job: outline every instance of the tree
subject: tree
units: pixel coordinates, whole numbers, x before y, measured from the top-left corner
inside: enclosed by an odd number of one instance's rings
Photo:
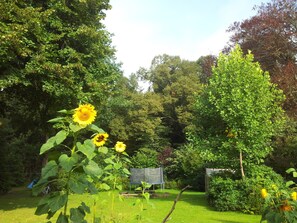
[[[135,81],[135,76],[132,75],[129,79],[123,76],[117,84],[116,90],[102,111],[101,120],[101,124],[110,134],[111,138],[123,141],[127,144],[127,152],[131,154],[141,148],[157,149],[161,147],[166,143],[162,136],[166,128],[162,125],[160,115],[163,111],[163,109],[160,96],[152,92],[137,92],[138,86]]]
[[[296,83],[297,75],[297,62],[296,58],[297,52],[297,6],[296,1],[288,0],[273,0],[269,3],[263,4],[257,7],[257,14],[249,19],[244,20],[241,22],[236,22],[229,28],[229,32],[233,33],[230,40],[232,46],[238,43],[246,54],[250,49],[255,57],[256,61],[260,62],[262,69],[267,71],[270,73],[272,82],[278,84],[280,88],[284,91],[286,98],[284,108],[291,117],[297,118],[297,87]]]
[[[186,139],[185,134],[188,131],[193,128],[192,122],[193,118],[193,113],[192,102],[194,102],[195,94],[199,93],[201,88],[200,77],[200,66],[195,62],[185,60],[181,60],[179,56],[170,56],[165,54],[163,55],[157,56],[153,59],[152,64],[149,70],[142,70],[138,73],[144,80],[149,81],[152,85],[152,91],[161,97],[162,103],[164,110],[162,114],[162,125],[168,127],[168,140],[172,146],[176,146],[184,143]]]
[[[198,65],[200,65],[201,69],[201,76],[200,81],[205,84],[209,82],[208,81],[212,74],[212,67],[216,64],[216,60],[217,60],[216,56],[212,55],[209,55],[205,56],[201,56],[197,61]]]
[[[200,99],[197,103],[197,108],[200,112],[200,118],[207,121],[200,123],[204,126],[200,147],[205,147],[208,142],[210,153],[204,151],[204,155],[211,159],[218,159],[227,163],[229,167],[237,168],[240,167],[242,177],[244,177],[244,166],[248,167],[249,165],[262,163],[264,158],[272,151],[271,138],[283,124],[283,112],[281,106],[284,97],[281,91],[277,89],[275,85],[270,82],[269,74],[261,70],[259,63],[253,62],[253,55],[249,52],[245,57],[240,47],[236,45],[229,55],[221,54],[218,58],[217,67],[213,67],[213,75],[209,81],[209,85],[205,90],[205,97]],[[209,123],[213,125],[209,128]]]
[[[0,2],[0,37],[1,41],[0,50],[0,113],[0,117],[9,117],[11,124],[17,135],[28,134],[27,143],[36,147],[36,155],[38,154],[37,147],[46,140],[48,130],[47,120],[53,117],[56,111],[62,107],[67,109],[75,106],[82,101],[87,101],[99,107],[105,103],[120,73],[117,66],[114,62],[114,50],[111,46],[110,34],[105,29],[102,22],[105,16],[104,11],[110,9],[109,0],[64,1],[50,0],[42,1],[6,0]]]

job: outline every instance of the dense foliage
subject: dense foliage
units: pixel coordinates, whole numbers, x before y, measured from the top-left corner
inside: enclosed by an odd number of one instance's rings
[[[254,170],[249,172],[245,180],[240,179],[238,173],[230,174],[230,172],[222,172],[214,175],[210,178],[210,182],[208,194],[208,199],[210,203],[216,210],[221,211],[241,211],[247,213],[258,214],[263,211],[263,204],[264,202],[261,198],[259,193],[263,187],[271,187],[272,184],[280,188],[283,184],[283,180],[282,177],[274,172],[271,168],[264,166],[256,166]]]
[[[195,95],[199,93],[201,89],[200,77],[201,71],[199,64],[192,61],[183,60],[177,56],[170,56],[165,54],[165,55],[156,56],[153,60],[149,70],[141,70],[137,73],[142,79],[150,82],[152,86],[150,90],[161,98],[162,105],[164,110],[160,115],[162,118],[162,125],[166,128],[164,133],[170,145],[176,148],[178,145],[183,144],[186,140],[186,132],[194,128],[192,122],[194,118],[193,103],[195,99]]]
[[[110,8],[108,0],[64,1],[48,0],[42,1],[6,0],[0,2],[0,37],[1,41],[0,50],[0,117],[10,119],[9,128],[13,129],[15,138],[24,139],[21,147],[13,151],[14,147],[6,148],[2,147],[3,150],[10,149],[14,154],[19,154],[20,158],[14,162],[25,165],[25,170],[19,169],[18,171],[28,177],[39,171],[38,147],[44,142],[52,131],[46,131],[50,128],[46,121],[51,118],[56,110],[61,107],[69,108],[81,101],[92,102],[97,105],[103,105],[107,99],[119,74],[118,67],[114,62],[114,50],[111,46],[110,35],[105,29],[101,21],[105,16],[104,12]],[[34,151],[27,155],[26,148],[30,148]],[[32,165],[36,169],[31,169]]]

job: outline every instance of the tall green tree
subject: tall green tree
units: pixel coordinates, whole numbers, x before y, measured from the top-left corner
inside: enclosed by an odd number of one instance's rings
[[[292,160],[295,154],[297,137],[296,129],[292,126],[297,126],[297,62],[296,58],[297,52],[297,6],[296,1],[288,0],[272,0],[255,7],[256,11],[256,15],[240,22],[236,22],[228,29],[231,34],[230,41],[232,46],[238,43],[246,54],[250,49],[256,59],[261,65],[262,69],[267,70],[271,77],[271,81],[279,86],[283,91],[286,97],[283,107],[290,119],[287,124],[284,132],[275,138],[275,149],[270,158],[269,164],[276,170],[283,174],[283,170],[296,165]]]
[[[105,17],[105,10],[110,9],[109,0],[74,0],[70,1],[48,0],[27,1],[23,0],[5,0],[0,2],[0,37],[1,41],[0,48],[0,113],[1,118],[9,117],[11,124],[17,135],[29,134],[27,143],[34,145],[38,148],[41,143],[45,141],[47,129],[47,121],[54,116],[56,109],[74,107],[81,101],[87,101],[94,104],[98,107],[105,103],[120,73],[114,61],[114,50],[111,46],[111,39],[102,22]]]
[[[229,55],[221,54],[218,58],[217,66],[213,68],[213,75],[209,81],[209,85],[205,90],[205,95],[198,101],[197,105],[200,112],[200,119],[205,121],[200,123],[204,126],[202,135],[201,147],[207,147],[207,142],[210,144],[208,153],[204,151],[206,155],[210,159],[224,161],[229,167],[236,168],[241,170],[242,177],[244,177],[244,166],[248,167],[249,165],[262,163],[264,158],[272,151],[271,143],[271,139],[281,127],[283,123],[283,111],[281,107],[284,97],[282,91],[277,89],[275,85],[270,82],[270,78],[268,73],[261,70],[260,65],[254,61],[253,55],[249,52],[245,57],[240,47],[236,45]],[[212,126],[208,126],[211,122]]]
[[[163,110],[162,102],[160,96],[152,92],[142,92],[138,91],[138,85],[135,77],[133,74],[129,79],[123,76],[117,84],[116,90],[102,111],[101,122],[106,130],[110,133],[111,138],[118,140],[123,141],[127,144],[127,152],[131,154],[141,148],[157,149],[167,143],[163,138],[163,134],[166,129],[162,124],[160,114],[162,114]]]
[[[192,121],[193,119],[193,108],[192,106],[195,99],[195,94],[198,94],[201,90],[200,76],[201,72],[200,66],[196,62],[184,60],[177,56],[171,56],[164,54],[165,55],[156,56],[153,60],[150,69],[146,70],[142,70],[139,74],[143,79],[150,82],[152,86],[151,89],[153,92],[161,97],[164,111],[161,115],[162,125],[168,127],[168,131],[167,135],[169,143],[174,146],[184,143],[186,139],[186,132],[193,129]]]

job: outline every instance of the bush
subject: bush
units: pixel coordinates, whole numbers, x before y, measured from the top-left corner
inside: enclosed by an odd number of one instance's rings
[[[159,167],[158,160],[158,152],[152,149],[144,148],[142,148],[138,150],[140,151],[135,152],[137,153],[131,157],[131,167],[136,168],[152,168]]]
[[[165,171],[169,180],[179,181],[179,187],[182,188],[187,185],[191,185],[193,189],[200,191],[204,191],[205,184],[204,181],[205,174],[204,163],[200,156],[200,152],[190,144],[182,147],[178,150],[174,150],[174,156],[171,160],[170,164],[165,167]]]
[[[245,179],[234,179],[229,176],[223,177],[224,173],[216,174],[211,177],[209,186],[210,185],[208,193],[208,200],[211,206],[213,206],[216,210],[221,211],[241,211],[246,213],[257,214],[262,212],[263,201],[260,197],[260,192],[263,187],[267,187],[273,185],[280,186],[283,184],[283,180],[281,176],[275,173],[271,168],[264,166],[258,166],[258,168],[254,167],[250,168],[251,173],[247,175]]]

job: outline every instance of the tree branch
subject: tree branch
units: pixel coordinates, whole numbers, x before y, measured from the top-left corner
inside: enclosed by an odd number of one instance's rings
[[[187,186],[183,188],[177,196],[175,200],[174,201],[174,202],[170,211],[167,215],[162,222],[163,223],[167,222],[168,220],[168,219],[174,210],[177,202],[178,202],[179,199],[181,195],[186,189],[191,188],[190,184],[189,186],[188,184]]]

